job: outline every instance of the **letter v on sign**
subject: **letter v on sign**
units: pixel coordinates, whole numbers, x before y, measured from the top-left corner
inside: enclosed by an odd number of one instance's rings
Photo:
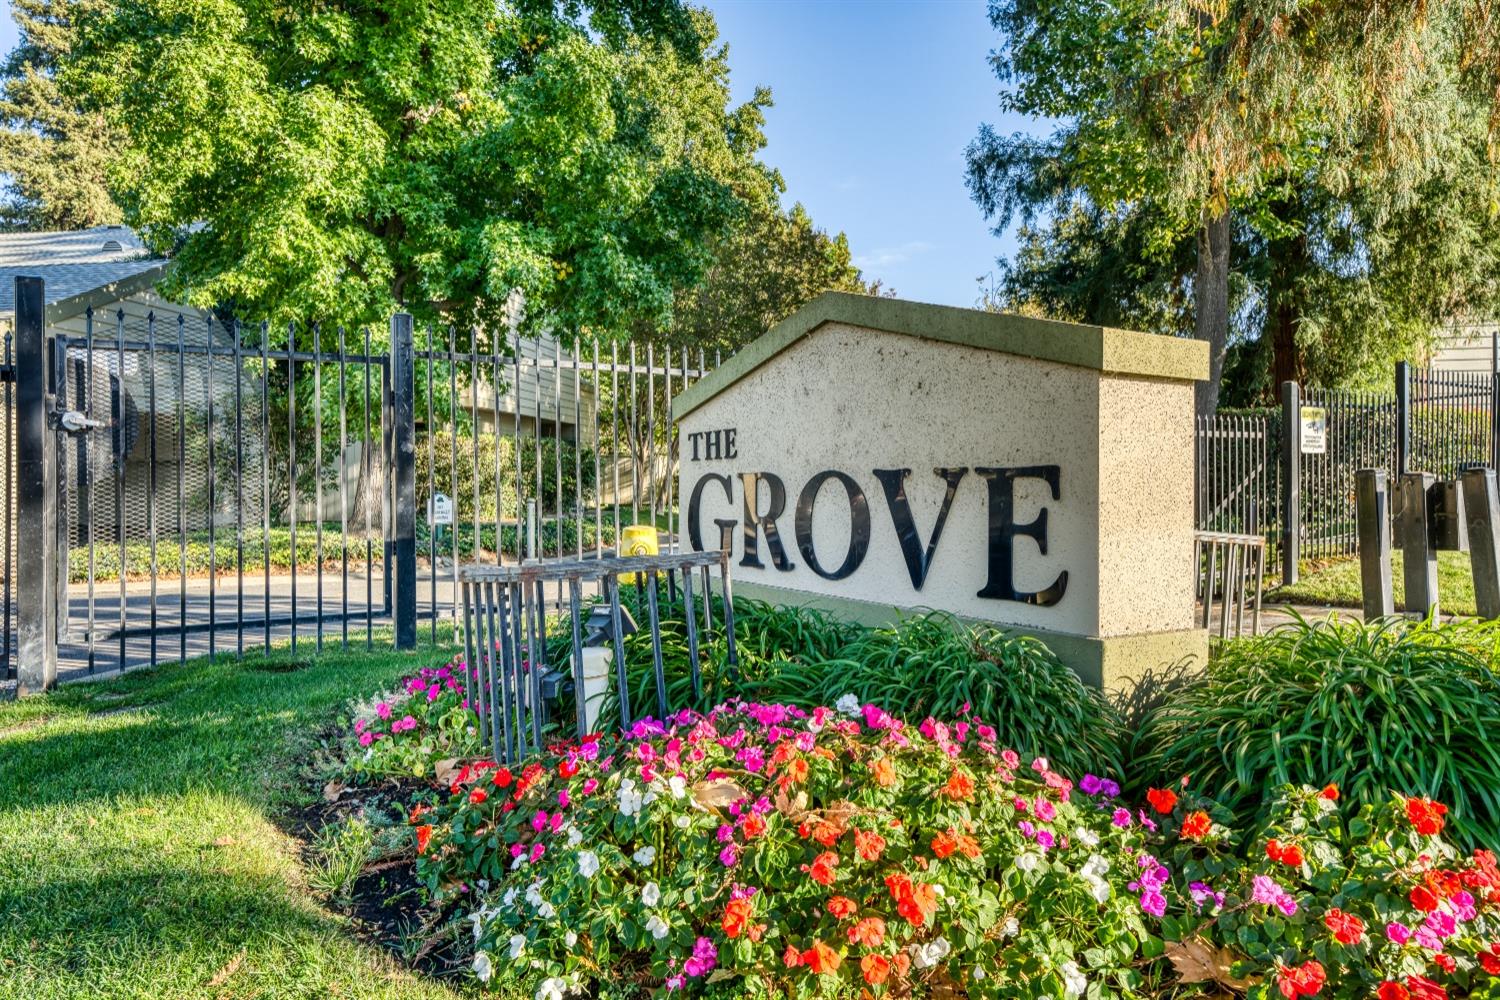
[[[904,481],[911,473],[911,469],[876,469],[872,472],[881,482],[909,575],[914,589],[921,591],[931,566],[958,485],[967,472],[968,468],[934,468],[934,473],[946,482],[946,490],[928,542],[924,551],[904,487]]]

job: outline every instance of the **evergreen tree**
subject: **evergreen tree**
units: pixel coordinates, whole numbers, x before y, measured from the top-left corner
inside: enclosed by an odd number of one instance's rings
[[[12,0],[11,7],[21,38],[0,69],[0,173],[7,179],[0,207],[0,222],[9,227],[32,230],[73,229],[121,222],[122,216],[107,187],[108,165],[117,147],[117,138],[101,113],[81,111],[62,91],[55,74],[72,49],[79,19],[97,15],[108,6],[106,0]]]

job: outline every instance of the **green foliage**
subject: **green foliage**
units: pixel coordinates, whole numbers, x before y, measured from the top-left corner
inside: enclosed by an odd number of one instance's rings
[[[518,515],[516,496],[516,444],[515,437],[481,432],[474,434],[430,429],[419,436],[415,450],[415,484],[424,515],[426,498],[434,491],[452,496],[459,520],[475,518],[477,474],[478,516],[493,523],[498,500],[503,520],[514,520]],[[564,501],[564,514],[572,517],[576,497],[588,508],[596,495],[595,452],[591,447],[549,437],[540,438],[522,437],[520,473],[528,499],[538,499],[540,516],[555,513],[560,495]],[[497,461],[500,475],[498,494],[495,480]]]
[[[1264,635],[1223,644],[1204,674],[1187,682],[1148,718],[1137,738],[1133,770],[1139,774],[1190,776],[1194,786],[1231,808],[1241,826],[1253,827],[1262,820],[1267,794],[1282,784],[1339,784],[1347,814],[1384,801],[1393,787],[1451,804],[1453,830],[1461,844],[1500,844],[1500,789],[1493,778],[1500,773],[1500,677],[1491,664],[1498,629],[1495,624],[1455,626],[1387,621],[1364,624],[1331,620],[1316,622],[1298,621]]]
[[[503,321],[512,290],[525,292],[527,313],[565,335],[620,334],[638,324],[667,325],[676,291],[697,281],[709,261],[708,240],[740,211],[728,180],[762,143],[755,107],[730,108],[727,68],[711,17],[679,5],[632,0],[504,5],[472,0],[435,4],[270,4],[241,0],[127,0],[83,27],[81,43],[62,76],[73,94],[122,132],[111,175],[128,219],[157,250],[174,250],[177,264],[165,291],[255,317],[380,323],[398,304],[460,324]]]
[[[11,0],[9,7],[19,33],[18,43],[0,67],[0,174],[6,178],[4,201],[0,214],[6,225],[27,230],[74,229],[116,223],[123,218],[105,183],[118,135],[98,112],[84,110],[59,87],[55,73],[73,49],[79,21],[98,17],[110,7],[104,0]]]
[[[357,817],[343,822],[328,825],[319,830],[312,845],[314,854],[309,873],[309,884],[316,890],[324,894],[340,905],[347,905],[351,901],[354,884],[372,856],[375,844],[375,831],[369,823]]]

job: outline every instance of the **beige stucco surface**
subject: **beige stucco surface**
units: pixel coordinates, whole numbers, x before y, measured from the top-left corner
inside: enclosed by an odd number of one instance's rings
[[[704,543],[717,545],[716,519],[732,519],[734,579],[755,586],[886,608],[932,608],[1033,631],[1112,642],[1077,647],[1080,664],[1102,682],[1131,671],[1116,651],[1196,652],[1203,644],[1193,626],[1192,518],[1193,382],[1174,367],[1170,378],[1073,363],[914,333],[870,328],[836,320],[823,321],[758,356],[755,365],[688,399],[678,423],[683,449],[680,486],[684,509],[700,477],[713,472],[731,479],[732,501],[716,483],[705,487],[699,521]],[[853,477],[869,508],[870,540],[867,558],[846,580],[827,580],[815,574],[798,548],[793,522],[799,494],[812,477],[829,468]],[[1059,466],[1058,498],[1041,479],[1018,479],[1014,522],[1022,527],[1047,511],[1046,552],[1028,537],[1016,537],[1014,582],[1018,591],[1042,590],[1067,571],[1066,592],[1050,607],[977,596],[988,578],[989,494],[977,467],[1048,466]],[[946,489],[936,468],[965,468],[923,587],[913,588],[884,489],[873,469],[911,469],[905,485],[919,539],[926,547]],[[774,568],[765,537],[758,539],[762,568],[743,565],[742,474],[772,472],[785,483],[785,508],[776,522],[791,569]],[[818,493],[812,524],[816,558],[826,570],[842,564],[850,536],[849,504],[841,484],[830,480]],[[693,460],[690,434],[735,428],[737,457]],[[758,508],[764,511],[770,496],[762,484]]]

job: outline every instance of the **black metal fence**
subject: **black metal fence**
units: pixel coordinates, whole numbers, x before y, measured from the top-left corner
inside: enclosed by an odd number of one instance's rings
[[[1455,480],[1465,468],[1495,464],[1497,443],[1496,377],[1488,373],[1448,372],[1416,369],[1402,362],[1396,366],[1391,391],[1354,391],[1283,385],[1281,410],[1255,414],[1222,414],[1198,419],[1196,443],[1196,526],[1198,531],[1258,534],[1266,539],[1271,563],[1280,562],[1283,581],[1295,581],[1301,561],[1345,558],[1358,553],[1356,470],[1363,468],[1385,469],[1394,478],[1411,469],[1432,472],[1439,480]]]
[[[274,643],[373,643],[372,632],[393,627],[398,645],[413,642],[421,618],[435,639],[459,611],[459,561],[512,565],[528,555],[543,559],[608,557],[625,529],[638,522],[663,553],[676,548],[675,444],[670,398],[705,372],[706,358],[635,345],[565,344],[561,338],[521,335],[515,330],[415,330],[409,316],[394,316],[388,329],[269,325],[112,307],[61,330],[47,326],[42,281],[18,278],[14,359],[7,336],[0,399],[4,404],[6,524],[0,690],[39,690],[65,678]]]

